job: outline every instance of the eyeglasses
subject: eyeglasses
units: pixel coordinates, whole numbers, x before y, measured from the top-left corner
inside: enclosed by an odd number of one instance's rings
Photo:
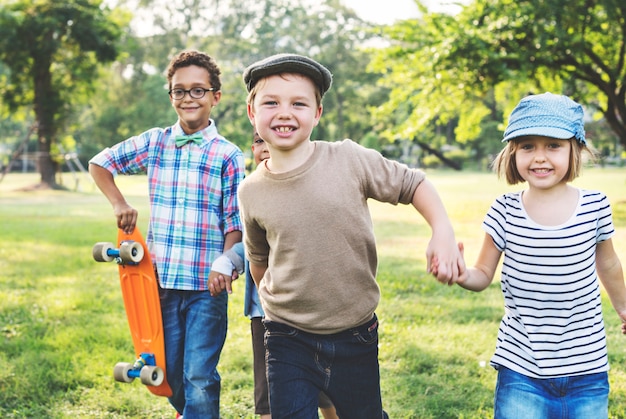
[[[176,89],[172,89],[168,92],[171,98],[175,100],[181,100],[186,96],[184,95],[188,93],[191,98],[196,99],[200,99],[204,97],[207,92],[211,91],[215,91],[215,88],[211,88],[207,89],[199,87],[197,87],[187,90],[178,88]]]

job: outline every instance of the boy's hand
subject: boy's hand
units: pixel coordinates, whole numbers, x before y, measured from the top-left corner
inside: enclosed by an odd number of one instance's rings
[[[465,264],[465,248],[460,241],[458,245],[461,256],[463,263],[458,266],[459,270],[457,279],[454,281],[447,281],[448,285],[461,284],[465,282],[469,276],[469,273]],[[437,280],[439,280],[439,260],[437,257],[433,257],[430,261],[430,271]],[[445,281],[441,281],[439,282],[446,283]]]
[[[453,248],[449,248],[448,244],[443,241],[437,241],[434,236],[430,243],[427,250],[427,270],[440,282],[444,284],[452,285],[462,279],[466,273],[466,268],[462,250],[463,252],[462,244],[457,245]]]
[[[216,271],[211,271],[209,277],[208,282],[208,286],[211,296],[216,296],[225,290],[226,290],[228,294],[232,294],[232,282],[238,278],[238,272],[235,270],[233,270],[232,275],[228,276]]]
[[[114,214],[117,220],[117,224],[118,228],[123,230],[127,234],[131,234],[133,231],[136,225],[138,213],[136,209],[126,203],[118,205],[113,207]]]

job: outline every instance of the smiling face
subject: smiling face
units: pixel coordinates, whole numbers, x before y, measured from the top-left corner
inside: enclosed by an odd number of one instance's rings
[[[520,175],[528,184],[530,188],[548,189],[568,181],[570,170],[571,141],[540,136],[529,136],[520,138],[517,142],[515,154],[515,164]]]
[[[255,129],[268,145],[271,155],[274,149],[281,152],[290,152],[309,141],[312,130],[318,123],[322,113],[322,106],[318,103],[315,84],[307,77],[297,74],[282,74],[270,76],[259,81],[255,87],[255,97],[248,105],[248,116]]]
[[[207,91],[203,97],[199,99],[192,98],[188,92],[181,100],[175,100],[170,97],[170,101],[176,112],[179,118],[181,126],[187,134],[193,133],[205,128],[209,125],[209,121],[211,110],[219,101],[221,97],[221,91]],[[204,89],[208,89],[212,88],[208,71],[204,68],[194,65],[183,67],[176,70],[172,77],[171,84],[171,89],[182,89],[187,90],[199,87]]]

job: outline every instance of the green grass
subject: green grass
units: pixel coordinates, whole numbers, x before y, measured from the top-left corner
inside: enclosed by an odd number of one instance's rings
[[[112,380],[112,366],[133,357],[115,266],[95,263],[90,256],[93,242],[115,240],[115,225],[110,205],[87,179],[81,179],[79,192],[46,191],[20,192],[14,189],[36,182],[37,176],[10,174],[0,183],[0,368],[0,416],[4,418],[173,418],[175,412],[164,398],[152,396],[140,383],[122,384]],[[379,282],[383,296],[377,312],[380,319],[380,364],[384,406],[392,418],[446,419],[451,418],[492,418],[495,371],[487,365],[493,351],[499,320],[503,310],[498,282],[480,294],[441,285],[425,273],[424,252],[430,232],[424,221],[411,207],[371,203],[379,252]],[[465,243],[467,262],[472,263],[482,240],[481,220],[493,199],[502,191],[520,189],[509,187],[489,173],[429,172],[447,207],[459,240]],[[252,359],[248,320],[243,316],[243,283],[236,283],[229,307],[229,331],[219,368],[222,376],[222,414],[224,418],[252,418],[253,406]],[[617,230],[614,245],[626,265],[626,169],[587,169],[576,185],[604,190],[612,202]],[[605,307],[609,344],[611,393],[610,418],[626,418],[626,338],[619,333],[619,320],[605,297]],[[120,185],[140,213],[139,226],[145,231],[148,213],[145,177],[119,178]]]

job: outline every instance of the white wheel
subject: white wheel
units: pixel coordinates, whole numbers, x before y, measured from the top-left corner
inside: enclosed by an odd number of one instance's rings
[[[122,242],[120,245],[120,257],[124,263],[138,263],[142,260],[144,255],[144,251],[143,247],[140,243],[133,241],[126,242]]]
[[[115,259],[113,257],[108,255],[107,253],[109,249],[114,249],[114,244],[107,242],[99,242],[94,245],[92,251],[92,255],[95,260],[99,262],[109,262]]]
[[[164,372],[160,367],[156,366],[144,366],[140,372],[140,378],[141,382],[145,385],[154,386],[159,386],[164,380]]]
[[[115,364],[114,371],[114,377],[116,381],[121,382],[129,383],[133,381],[135,377],[130,377],[128,374],[129,371],[133,369],[133,365],[129,363],[122,362]]]

